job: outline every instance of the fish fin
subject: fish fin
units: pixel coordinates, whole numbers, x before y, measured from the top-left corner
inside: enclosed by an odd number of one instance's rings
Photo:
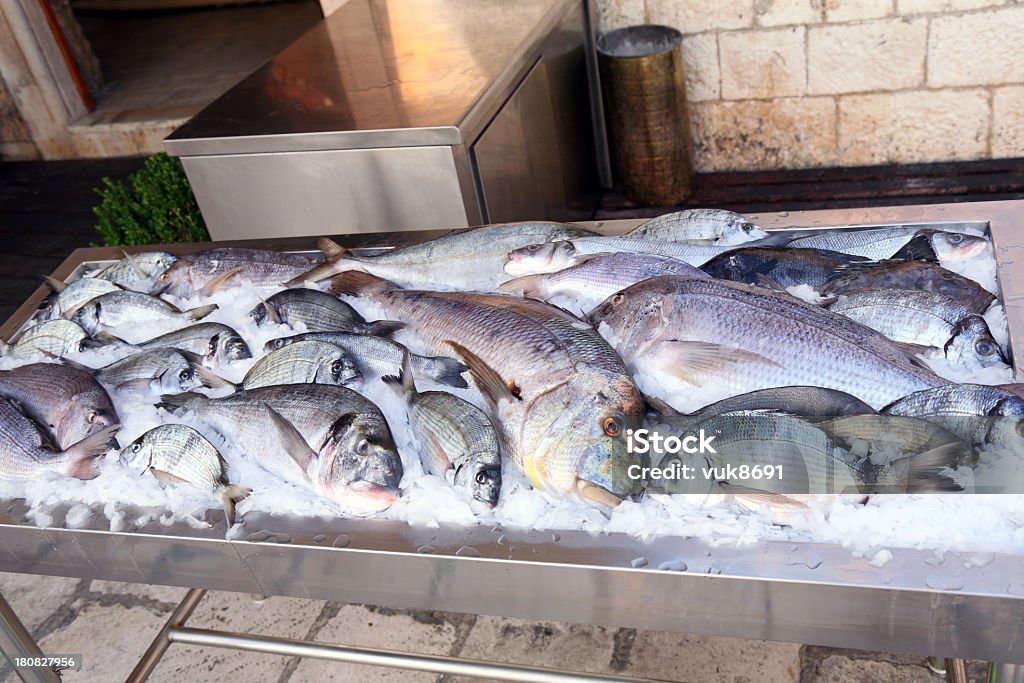
[[[349,255],[349,250],[326,237],[319,237],[316,244],[325,257],[325,262],[316,266],[286,282],[284,286],[293,287],[299,286],[308,281],[318,282],[345,270],[348,264],[343,263]]]
[[[756,353],[733,347],[709,342],[672,340],[660,342],[660,346],[667,346],[671,352],[672,364],[664,370],[682,381],[695,386],[702,386],[702,375],[722,370],[733,364],[743,362],[758,363],[781,367],[778,363]]]
[[[142,269],[133,255],[122,249],[122,254],[137,277],[144,280],[149,277]]]
[[[326,261],[333,262],[342,257],[350,253],[348,249],[329,238],[325,237],[319,237],[317,241],[317,246],[323,254]]]
[[[185,316],[191,320],[199,320],[209,315],[220,307],[216,304],[210,304],[198,307],[184,311],[183,312]]]
[[[406,327],[406,323],[398,321],[384,320],[379,320],[368,323],[366,329],[366,333],[373,336],[386,337],[390,336],[395,332]]]
[[[656,397],[642,393],[642,398],[650,409],[659,415],[667,417],[675,417],[682,416],[682,414],[666,402]]]
[[[746,486],[721,481],[716,482],[723,492],[748,501],[758,506],[764,505],[774,509],[782,508],[790,511],[809,510],[810,508],[803,502],[782,494],[761,490]]]
[[[50,287],[54,292],[59,294],[67,287],[67,283],[48,275],[42,275],[41,277],[46,285]]]
[[[521,400],[521,389],[515,381],[506,381],[484,361],[475,354],[457,342],[449,340],[445,341],[467,365],[471,376],[482,393],[496,406],[503,400]]]
[[[261,304],[265,312],[267,320],[274,324],[282,324],[282,319],[277,306],[261,298]]]
[[[253,489],[235,484],[227,484],[221,495],[221,499],[225,514],[225,519],[228,527],[234,526],[236,517],[236,504],[246,498],[252,493]]]
[[[498,290],[513,293],[520,292],[524,297],[535,298],[539,297],[539,291],[542,279],[545,274],[533,274],[519,277],[506,281],[498,286]]]
[[[939,260],[932,246],[928,234],[918,234],[913,237],[898,251],[893,255],[890,260],[913,260],[924,261],[934,263],[939,263]]]
[[[204,395],[197,392],[185,392],[178,394],[169,394],[161,395],[159,401],[154,405],[172,413],[184,406],[189,401],[198,398],[206,398]]]
[[[402,397],[415,395],[416,389],[410,363],[410,354],[407,349],[403,351],[403,357],[401,369],[397,377],[392,375],[382,377],[382,381],[393,388]]]
[[[761,287],[781,293],[790,294],[789,292],[776,281],[767,275],[761,274],[757,274],[754,279],[756,284]]]
[[[84,350],[103,348],[112,345],[120,345],[133,346],[121,338],[107,332],[101,331],[88,338],[82,340],[79,347]]]
[[[387,280],[362,271],[348,270],[330,278],[329,285],[327,291],[335,296],[344,295],[356,296],[381,292],[397,288],[394,284]]]
[[[919,361],[916,354],[920,354],[935,350],[934,348],[927,345],[923,345],[905,342],[896,342],[892,342],[905,353],[911,361]]]
[[[199,294],[204,297],[209,297],[218,291],[230,280],[244,270],[244,266],[238,266],[227,271],[210,280],[199,290]]]
[[[187,480],[165,471],[154,467],[150,467],[149,470],[158,481],[165,485],[171,485],[190,484]]]
[[[91,373],[95,372],[98,368],[94,368],[73,360],[54,355],[44,350],[43,355],[60,360],[64,364],[75,369],[85,371]]]
[[[435,364],[435,368],[430,374],[430,378],[436,382],[457,388],[468,388],[468,384],[462,374],[469,369],[466,365],[453,358],[440,356],[429,358]]]
[[[899,469],[900,483],[906,485],[907,490],[914,492],[925,491],[963,491],[962,487],[942,471],[946,469],[955,469],[964,456],[965,450],[970,450],[970,446],[964,442],[954,441],[894,462]]]
[[[105,427],[74,444],[65,451],[68,457],[66,473],[70,476],[80,479],[94,479],[99,473],[97,459],[106,453],[110,448],[114,435],[120,428],[119,423]]]
[[[148,390],[152,387],[154,382],[158,382],[159,378],[134,378],[136,379],[127,380],[116,385],[115,388],[118,391],[125,391],[130,392]]]
[[[190,365],[204,387],[216,389],[228,387],[235,389],[239,388],[236,384],[216,374],[202,365],[201,360],[197,362],[190,360]]]
[[[312,450],[308,443],[294,425],[268,404],[264,403],[272,424],[276,431],[279,438],[278,442],[285,451],[300,467],[304,474],[307,470],[307,465],[318,457],[316,452]]]
[[[868,259],[864,260],[856,260],[846,263],[838,265],[834,270],[834,275],[830,280],[839,275],[862,272],[873,269],[877,267],[886,266],[903,263],[902,259],[887,259],[875,260]]]

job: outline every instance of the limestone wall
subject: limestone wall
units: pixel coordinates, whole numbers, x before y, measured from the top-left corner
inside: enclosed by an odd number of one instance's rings
[[[697,168],[702,171],[768,169],[1024,157],[1024,4],[1018,0],[597,0],[601,31],[641,23],[666,24],[682,31]]]

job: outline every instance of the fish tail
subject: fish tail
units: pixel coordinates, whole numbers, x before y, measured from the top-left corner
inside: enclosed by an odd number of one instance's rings
[[[462,375],[468,370],[468,366],[453,358],[440,356],[428,358],[431,362],[431,366],[430,378],[439,383],[458,388],[468,388],[468,383]]]
[[[80,348],[84,350],[104,348],[108,346],[134,346],[120,338],[106,332],[101,331],[89,338],[83,339],[80,343]]]
[[[543,277],[542,273],[541,274],[527,275],[509,280],[499,285],[498,290],[506,292],[521,293],[524,297],[537,298]]]
[[[121,427],[118,423],[104,428],[74,444],[65,451],[67,456],[66,473],[70,476],[80,479],[86,480],[95,478],[99,473],[97,459],[108,451],[114,435]]]
[[[234,525],[236,517],[236,504],[248,497],[252,492],[251,488],[233,484],[229,484],[224,487],[221,496],[221,500],[224,508],[227,525],[230,527]]]
[[[970,446],[963,442],[954,441],[895,462],[899,470],[899,482],[902,488],[912,492],[931,491],[963,491],[962,487],[949,476],[948,472],[955,469],[966,453],[970,450]]]
[[[348,249],[325,237],[320,237],[317,242],[318,247],[324,255],[325,262],[289,280],[285,285],[291,287],[298,286],[308,281],[317,282],[357,266],[350,258]]]
[[[198,307],[187,310],[183,312],[186,317],[191,320],[199,320],[206,317],[219,308],[217,304],[210,304]]]
[[[161,395],[159,400],[155,405],[155,407],[161,408],[169,412],[173,413],[183,407],[191,400],[198,398],[206,398],[204,395],[196,392],[185,392],[178,394],[167,394]]]
[[[192,368],[204,387],[215,389],[229,387],[237,390],[239,386],[232,382],[219,376],[200,364],[194,362],[190,362]]]
[[[56,278],[46,275],[42,275],[41,278],[47,286],[49,286],[54,292],[59,294],[61,292],[67,287],[66,283]]]
[[[396,391],[399,395],[406,396],[411,396],[417,393],[411,368],[411,360],[409,351],[406,349],[403,353],[403,357],[402,366],[398,376],[389,375],[382,377],[382,381]]]
[[[366,334],[374,336],[387,337],[397,331],[406,327],[405,323],[399,321],[381,320],[368,323],[366,327]]]
[[[375,294],[396,288],[396,285],[385,279],[358,270],[349,270],[330,277],[330,283],[327,289],[333,296],[346,295],[355,296]]]

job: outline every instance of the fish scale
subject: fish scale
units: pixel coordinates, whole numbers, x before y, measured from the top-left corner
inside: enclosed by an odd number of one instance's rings
[[[313,383],[326,384],[345,384],[362,380],[353,362],[340,347],[326,342],[312,341],[300,341],[267,354],[248,371],[241,384],[247,389],[275,385]]]
[[[216,248],[182,256],[161,274],[159,278],[164,291],[184,299],[190,298],[212,282],[234,270],[240,269],[232,278],[251,286],[274,286],[279,285],[315,266],[318,260],[299,254],[255,249],[233,248]]]

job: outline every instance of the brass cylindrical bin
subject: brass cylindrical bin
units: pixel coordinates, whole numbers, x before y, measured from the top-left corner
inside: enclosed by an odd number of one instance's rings
[[[637,203],[659,206],[677,204],[692,193],[692,156],[681,51],[682,33],[669,27],[654,25],[642,25],[615,30],[601,35],[597,42],[602,78],[606,93],[606,104],[616,171],[629,199]]]

